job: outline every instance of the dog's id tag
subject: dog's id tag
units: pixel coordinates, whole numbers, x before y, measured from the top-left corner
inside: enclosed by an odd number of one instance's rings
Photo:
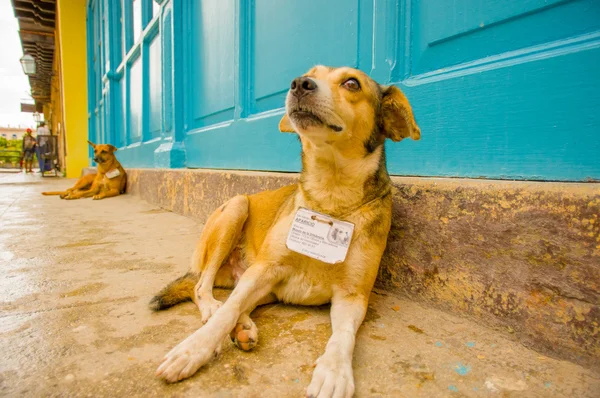
[[[321,261],[332,264],[343,262],[345,260],[352,237],[354,228],[354,224],[348,222],[337,220],[327,215],[303,208],[299,208],[294,218],[292,225],[288,234],[286,245],[288,249]]]
[[[110,179],[114,178],[120,175],[120,172],[118,168],[117,168],[105,173],[105,176],[109,178]]]

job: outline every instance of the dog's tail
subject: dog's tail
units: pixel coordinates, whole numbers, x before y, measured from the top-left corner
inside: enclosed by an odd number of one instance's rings
[[[55,195],[61,195],[65,192],[63,191],[52,191],[48,192],[42,192],[42,195],[48,196]]]
[[[194,288],[200,277],[199,273],[189,272],[183,276],[178,278],[171,282],[166,286],[150,301],[149,305],[152,310],[157,311],[164,310],[182,302],[188,301],[192,299]]]

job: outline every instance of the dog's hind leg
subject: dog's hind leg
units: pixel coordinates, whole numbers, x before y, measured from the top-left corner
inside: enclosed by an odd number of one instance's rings
[[[67,192],[69,191],[45,191],[47,192],[42,192],[42,195],[47,196],[58,195],[63,196],[69,193]]]
[[[89,174],[84,176],[77,180],[74,186],[64,191],[60,191],[42,192],[42,194],[47,196],[52,195],[58,195],[62,198],[72,193],[73,191],[84,190],[88,189],[92,184],[97,174]]]
[[[218,286],[227,287],[233,287],[234,281],[233,271],[235,267],[230,266],[222,267],[239,242],[244,224],[248,216],[249,206],[248,197],[240,195],[233,198],[212,213],[207,221],[193,256],[191,271],[201,274],[200,278],[194,290],[193,299],[201,312],[202,322],[206,323],[222,304],[219,300],[214,299],[212,291],[216,281]]]
[[[239,273],[241,269],[233,266],[232,261],[227,261],[240,239],[242,228],[248,216],[248,200],[246,196],[236,196],[212,213],[205,225],[192,258],[190,272],[170,283],[157,294],[149,303],[150,308],[155,311],[159,311],[188,300],[192,299],[201,311],[203,323],[205,323],[220,306],[221,302],[214,299],[212,292],[213,286],[233,288],[236,280],[234,273]]]
[[[114,188],[116,189],[111,189],[107,191],[103,192],[100,192],[100,193],[93,196],[93,200],[100,200],[106,198],[117,196],[121,193],[120,192],[118,188]]]
[[[77,190],[73,191],[66,196],[65,195],[64,199],[69,200],[91,197],[99,193],[101,187],[97,186],[93,186],[88,190]]]

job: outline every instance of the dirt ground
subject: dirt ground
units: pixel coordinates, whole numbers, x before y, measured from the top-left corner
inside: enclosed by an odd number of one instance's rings
[[[324,350],[330,331],[328,309],[272,305],[258,308],[253,316],[259,329],[259,344],[251,353],[241,352],[227,342],[221,356],[188,380],[169,386],[153,376],[163,354],[201,325],[198,311],[192,302],[155,314],[146,306],[153,295],[170,280],[184,274],[202,226],[193,220],[153,207],[130,195],[99,201],[86,200],[64,201],[56,197],[43,197],[40,191],[66,188],[74,183],[70,180],[0,173],[0,396],[139,397],[163,396],[194,397],[302,397],[309,382],[313,363]],[[409,299],[378,291],[372,295],[367,319],[359,331],[354,360],[356,397],[490,397],[597,397],[600,390],[600,374],[576,365],[543,356],[502,334],[468,320],[416,304]],[[224,299],[228,292],[220,290],[217,295]]]

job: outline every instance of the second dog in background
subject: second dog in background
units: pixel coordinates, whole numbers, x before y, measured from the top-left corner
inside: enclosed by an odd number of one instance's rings
[[[117,150],[115,146],[108,144],[95,144],[90,141],[87,142],[94,148],[94,160],[98,165],[98,173],[86,175],[80,178],[73,187],[63,191],[42,192],[43,195],[58,195],[63,199],[70,200],[91,197],[95,200],[97,200],[120,195],[125,193],[127,182],[127,176],[125,171],[114,154]]]

